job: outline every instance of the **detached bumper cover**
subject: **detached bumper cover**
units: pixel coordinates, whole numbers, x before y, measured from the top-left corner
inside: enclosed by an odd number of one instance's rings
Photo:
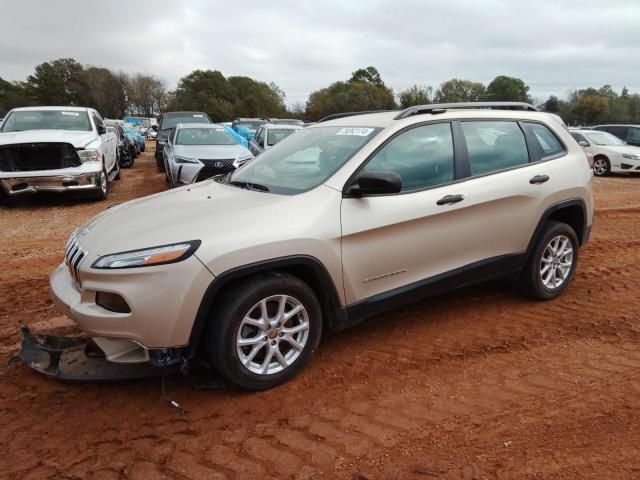
[[[107,361],[104,355],[92,341],[82,337],[67,337],[43,335],[40,340],[34,337],[26,325],[21,325],[22,338],[20,351],[14,359],[18,358],[25,362],[31,368],[47,376],[64,381],[75,382],[106,382],[122,380],[155,377],[178,372],[180,365],[173,365],[166,368],[159,368],[148,363],[126,364],[118,364]]]

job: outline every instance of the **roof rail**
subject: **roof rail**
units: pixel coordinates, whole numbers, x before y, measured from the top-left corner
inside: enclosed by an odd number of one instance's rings
[[[360,115],[367,114],[388,112],[392,110],[373,110],[371,111],[348,112],[332,114],[325,117],[319,120],[316,123],[347,117]]]
[[[539,111],[535,107],[527,103],[521,102],[465,102],[463,103],[446,103],[438,104],[418,105],[407,108],[394,117],[394,120],[404,119],[413,115],[428,113],[441,113],[450,109],[489,109]]]

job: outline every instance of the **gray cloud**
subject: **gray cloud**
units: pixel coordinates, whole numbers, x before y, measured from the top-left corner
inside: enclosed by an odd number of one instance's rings
[[[180,77],[197,68],[219,69],[226,75],[246,75],[269,82],[274,81],[286,91],[288,103],[305,101],[309,92],[350,75],[357,67],[376,65],[387,84],[397,91],[414,84],[436,86],[452,76],[487,82],[500,73],[522,77],[531,87],[531,94],[542,99],[552,93],[564,95],[571,89],[610,84],[618,89],[625,85],[632,91],[640,91],[636,59],[640,57],[640,2],[636,0],[537,0],[460,0],[438,1],[412,0],[367,0],[307,2],[284,0],[276,2],[213,2],[202,0],[135,2],[116,0],[106,2],[31,0],[0,0],[0,77],[12,80],[23,80],[39,62],[70,56],[83,63],[131,72],[140,71],[160,76],[173,88]]]

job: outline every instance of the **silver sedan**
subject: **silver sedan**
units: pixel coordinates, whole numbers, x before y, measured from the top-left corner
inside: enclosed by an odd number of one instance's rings
[[[228,127],[218,124],[197,124],[178,124],[170,134],[163,151],[167,180],[173,187],[193,183],[233,171],[252,159],[253,155],[249,150],[240,144]]]

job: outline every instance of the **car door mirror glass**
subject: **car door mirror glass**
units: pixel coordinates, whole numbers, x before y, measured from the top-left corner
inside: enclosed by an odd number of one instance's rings
[[[581,140],[577,143],[581,146],[584,147],[588,147],[591,145],[585,140]]]
[[[372,170],[364,172],[353,181],[346,192],[349,195],[360,197],[366,195],[378,195],[399,193],[402,188],[402,181],[400,176],[394,172],[386,170]]]

